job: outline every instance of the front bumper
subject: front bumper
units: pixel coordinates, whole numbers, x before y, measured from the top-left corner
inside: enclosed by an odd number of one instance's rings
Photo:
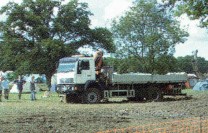
[[[73,84],[58,84],[57,87],[56,92],[59,93],[63,94],[66,93],[66,94],[73,93],[78,93],[83,91],[84,86],[83,85]]]
[[[75,91],[75,85],[73,84],[58,84],[57,87],[56,92],[58,93],[62,93],[71,92]]]

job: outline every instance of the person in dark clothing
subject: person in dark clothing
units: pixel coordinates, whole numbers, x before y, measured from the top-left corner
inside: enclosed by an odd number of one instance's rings
[[[0,77],[0,102],[2,102],[2,97],[1,99],[2,95],[2,85],[1,87],[2,81],[2,77]]]
[[[30,82],[30,86],[31,96],[31,101],[36,100],[35,93],[35,79],[34,81],[35,77],[33,75]]]
[[[18,98],[21,99],[22,89],[23,91],[23,86],[26,81],[24,80],[23,80],[22,76],[19,76],[17,80],[14,81],[14,83],[16,83],[18,91],[19,91]]]

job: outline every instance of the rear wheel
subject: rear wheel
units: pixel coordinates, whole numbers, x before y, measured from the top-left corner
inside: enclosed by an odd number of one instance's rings
[[[94,103],[99,103],[101,99],[101,94],[99,90],[95,88],[88,88],[85,94],[84,98],[84,102],[87,103],[93,104]]]
[[[147,100],[154,101],[161,101],[163,98],[162,93],[160,89],[156,87],[149,87],[148,90],[148,96]]]

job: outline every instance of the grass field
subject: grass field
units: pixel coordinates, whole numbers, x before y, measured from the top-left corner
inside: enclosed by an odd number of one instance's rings
[[[43,98],[43,92],[37,92],[37,101],[30,101],[30,94],[23,94],[21,100],[18,100],[18,94],[9,94],[9,101],[3,100],[0,104],[0,133],[11,132],[16,132],[20,133],[29,132],[40,133],[51,132],[60,133],[64,132],[69,133],[75,133],[73,132],[81,133],[85,132],[88,133],[109,130],[107,129],[122,128],[126,128],[126,127],[143,125],[170,121],[180,119],[196,117],[203,116],[208,116],[208,92],[204,91],[202,92],[198,92],[190,90],[184,90],[188,95],[192,95],[192,98],[177,97],[165,98],[163,102],[133,102],[121,101],[121,99],[116,99],[116,102],[103,103],[99,104],[67,104],[60,102],[60,99],[56,93],[52,93],[50,97],[46,98]]]

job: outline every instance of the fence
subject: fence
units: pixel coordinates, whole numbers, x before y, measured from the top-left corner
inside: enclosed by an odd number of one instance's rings
[[[198,117],[200,118],[195,118],[180,120],[169,122],[160,123],[156,124],[145,125],[141,126],[133,127],[118,129],[109,130],[105,131],[97,132],[100,133],[208,133],[208,118],[202,117]]]

